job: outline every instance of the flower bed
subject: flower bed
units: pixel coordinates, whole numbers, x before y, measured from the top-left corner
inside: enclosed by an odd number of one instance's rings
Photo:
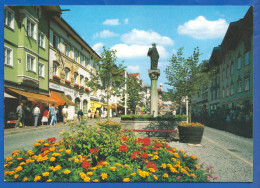
[[[121,120],[128,120],[145,121],[186,121],[187,117],[186,115],[179,115],[173,116],[169,115],[153,117],[152,115],[136,115],[132,114],[130,115],[123,115],[121,116]]]
[[[46,140],[39,140],[34,146],[32,150],[24,151],[16,151],[12,152],[12,156],[6,157],[4,161],[4,175],[6,181],[58,182],[150,182],[206,182],[214,180],[211,168],[205,168],[198,163],[198,158],[193,155],[188,156],[184,151],[169,146],[164,141],[158,140],[152,140],[148,138],[135,138],[130,132],[122,133],[118,128],[119,125],[112,122],[101,123],[94,127],[85,125],[84,120],[81,125],[72,124],[69,131],[61,133],[63,139],[57,142],[55,138],[50,138]]]

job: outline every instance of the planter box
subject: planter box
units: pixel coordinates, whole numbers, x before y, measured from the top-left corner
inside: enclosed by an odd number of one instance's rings
[[[179,126],[178,129],[179,129],[179,133],[180,141],[186,143],[198,144],[201,143],[202,138],[204,130],[204,127],[185,127]]]

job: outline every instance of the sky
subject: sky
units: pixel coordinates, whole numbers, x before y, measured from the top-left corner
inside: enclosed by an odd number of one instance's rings
[[[213,48],[221,44],[230,23],[243,18],[250,6],[136,6],[122,6],[124,5],[111,6],[83,5],[79,6],[59,6],[63,9],[70,9],[70,11],[63,11],[62,16],[87,43],[99,54],[102,52],[102,47],[104,47],[117,50],[117,63],[125,62],[122,64],[127,67],[127,73],[139,73],[144,83],[150,85],[151,83],[148,73],[148,69],[150,69],[150,58],[146,56],[149,48],[155,42],[160,56],[158,66],[160,70],[160,76],[158,80],[158,89],[161,82],[163,85],[163,90],[166,91],[172,87],[168,85],[164,70],[170,65],[169,61],[173,54],[176,54],[179,48],[184,47],[184,57],[191,56],[195,47],[199,47],[201,55],[200,61],[209,59],[211,55]]]

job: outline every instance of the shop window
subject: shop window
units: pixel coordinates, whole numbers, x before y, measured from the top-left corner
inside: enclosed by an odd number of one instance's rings
[[[5,16],[4,14],[5,18],[5,22],[4,20],[5,26],[7,26],[9,28],[14,29],[14,13],[15,15],[14,11],[7,7],[5,7],[5,13],[4,11]]]
[[[248,50],[245,54],[245,65],[248,65],[249,63],[249,52]]]
[[[36,58],[33,56],[29,54],[27,54],[27,64],[26,62],[27,66],[27,71],[37,72],[36,71]]]
[[[43,33],[39,32],[38,37],[38,45],[43,48],[45,49],[45,35]]]
[[[45,67],[43,63],[39,62],[38,67],[38,72],[39,76],[44,78],[45,76],[44,77],[45,72],[45,68],[43,67]]]
[[[27,18],[26,21],[26,35],[34,39],[35,41],[36,39],[36,23],[29,18]]]
[[[4,64],[9,66],[13,66],[13,50],[12,49],[5,46],[4,49]]]
[[[240,55],[238,58],[238,68],[239,70],[242,66],[242,59]]]
[[[249,85],[250,83],[249,78],[246,78],[245,81],[245,91],[248,91],[250,87]]]
[[[69,81],[69,74],[70,70],[67,68],[65,68],[65,80]]]

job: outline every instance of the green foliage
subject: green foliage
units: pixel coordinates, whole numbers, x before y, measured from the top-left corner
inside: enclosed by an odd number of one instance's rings
[[[143,89],[141,85],[141,81],[139,81],[134,77],[128,77],[127,82],[127,93],[128,95],[127,100],[127,104],[130,109],[135,113],[136,107],[139,103],[139,105],[141,104],[141,100],[145,97],[144,96],[142,93]]]
[[[137,115],[132,114],[128,115],[123,115],[121,116],[121,120],[131,120],[148,121],[146,120],[153,121],[163,120],[168,121],[166,120],[173,121],[182,121],[182,120],[187,118],[187,116],[185,115],[174,115],[176,116],[170,115],[166,115],[154,117],[151,115]]]

